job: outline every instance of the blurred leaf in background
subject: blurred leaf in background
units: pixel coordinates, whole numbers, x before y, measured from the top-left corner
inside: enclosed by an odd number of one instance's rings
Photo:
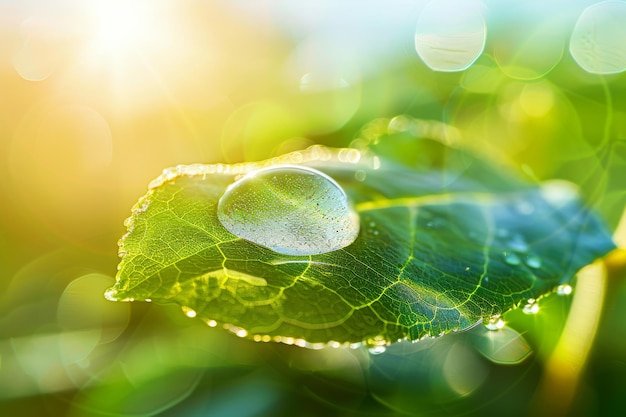
[[[579,275],[570,295],[545,297],[537,314],[527,315],[520,309],[507,313],[505,330],[487,333],[480,328],[414,344],[399,343],[379,355],[343,348],[314,351],[276,344],[260,344],[237,338],[185,317],[177,307],[109,302],[100,297],[111,283],[117,263],[116,244],[129,209],[163,167],[197,163],[234,163],[260,160],[315,145],[349,147],[370,121],[405,114],[425,121],[461,146],[537,180],[564,179],[577,184],[588,207],[600,213],[621,249],[626,245],[621,220],[626,199],[625,159],[626,115],[626,45],[622,40],[625,1],[465,2],[463,7],[445,7],[424,1],[319,2],[162,0],[58,2],[0,0],[0,218],[0,415],[84,416],[439,415],[621,415],[626,409],[626,352],[623,319],[626,314],[623,251]],[[456,37],[460,42],[453,60],[446,53]],[[399,146],[393,157],[407,156]]]

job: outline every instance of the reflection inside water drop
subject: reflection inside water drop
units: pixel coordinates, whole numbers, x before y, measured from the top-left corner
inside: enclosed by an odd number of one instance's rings
[[[356,239],[359,231],[359,218],[350,208],[348,198],[341,186],[324,173],[311,168],[292,165],[277,165],[249,173],[228,187],[218,203],[218,219],[227,230],[236,236],[266,247],[278,253],[296,256],[320,254],[340,249],[349,245]]]

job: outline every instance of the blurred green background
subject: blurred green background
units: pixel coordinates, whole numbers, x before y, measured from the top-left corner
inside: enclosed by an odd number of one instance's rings
[[[349,146],[367,123],[377,119],[384,125],[399,113],[437,122],[462,145],[537,180],[562,178],[580,185],[584,199],[600,213],[622,247],[626,246],[626,231],[618,227],[626,199],[626,2],[564,1],[313,1],[154,1],[0,0],[0,271],[0,415],[76,416],[346,416],[569,415],[620,416],[626,409],[626,292],[623,258],[615,257],[606,279],[606,298],[593,289],[599,278],[580,277],[572,295],[547,297],[536,314],[508,313],[504,331],[489,334],[481,327],[435,340],[392,345],[383,355],[341,348],[318,351],[242,340],[184,316],[177,307],[107,302],[101,295],[113,282],[118,261],[116,244],[131,206],[163,168],[183,163],[239,162],[262,159],[315,144]],[[579,340],[594,342],[577,353],[563,351],[563,343]],[[579,289],[585,302],[569,312]]]

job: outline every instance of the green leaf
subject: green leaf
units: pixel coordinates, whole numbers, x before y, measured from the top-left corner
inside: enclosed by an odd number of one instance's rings
[[[257,341],[274,341],[316,348],[329,345],[364,343],[374,347],[405,338],[413,340],[468,328],[482,320],[493,320],[508,310],[551,293],[570,280],[578,270],[614,248],[609,235],[592,212],[582,205],[572,185],[556,181],[540,186],[523,181],[466,153],[434,141],[416,138],[402,133],[389,140],[373,143],[363,153],[355,149],[330,149],[317,146],[260,163],[225,165],[189,165],[168,169],[150,185],[148,193],[139,200],[126,224],[129,232],[120,240],[120,262],[116,285],[105,294],[112,300],[147,300],[178,303],[187,314]],[[312,167],[327,174],[343,187],[360,220],[360,230],[355,242],[341,249],[321,254],[293,256],[279,253],[235,236],[224,228],[217,217],[217,203],[227,188],[243,174],[264,167],[287,163]],[[403,145],[402,158],[393,158],[394,150]]]

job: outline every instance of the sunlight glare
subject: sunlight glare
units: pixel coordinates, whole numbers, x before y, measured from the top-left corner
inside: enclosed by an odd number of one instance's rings
[[[115,0],[111,1],[102,1],[94,4],[94,15],[97,21],[96,45],[101,49],[113,52],[122,52],[132,50],[148,44],[158,43],[160,41],[158,20],[153,12],[154,8],[146,1],[138,1],[126,2],[122,0]]]

